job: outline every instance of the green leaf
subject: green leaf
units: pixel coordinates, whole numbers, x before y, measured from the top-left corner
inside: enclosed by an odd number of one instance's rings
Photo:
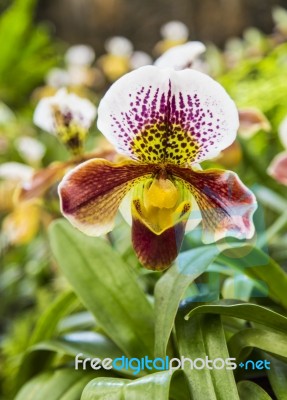
[[[187,381],[184,372],[181,370],[173,372],[173,375],[170,388],[170,400],[185,400],[190,399],[190,394],[189,389],[187,385]]]
[[[286,199],[274,191],[265,187],[260,185],[256,185],[253,190],[256,196],[260,201],[262,204],[271,209],[279,213],[285,212],[286,211],[287,203]]]
[[[267,370],[267,374],[271,385],[274,392],[278,400],[286,400],[287,398],[287,364],[283,362],[282,361],[270,356],[269,354],[265,354],[265,358],[269,360],[272,366],[271,370]]]
[[[82,353],[81,359],[84,358],[98,358],[102,359],[106,358],[110,358],[114,359],[122,356],[121,350],[108,338],[98,333],[90,332],[73,332],[52,340],[42,342],[30,347],[26,352],[22,361],[16,382],[17,389],[21,386],[35,375],[50,367],[56,355],[63,356],[76,357],[76,355]],[[132,375],[133,370],[127,371],[124,369],[120,371],[125,375]],[[83,369],[83,364],[79,364],[79,370]]]
[[[15,400],[41,400],[45,399],[50,400],[79,400],[79,399],[84,388],[89,381],[94,378],[95,374],[96,373],[77,371],[70,369],[64,369],[53,372],[47,372],[38,376],[27,383],[16,396]]]
[[[207,304],[199,304],[188,313],[185,318],[188,319],[194,316],[202,313],[209,314],[219,314],[243,319],[249,321],[255,322],[266,326],[273,329],[281,331],[285,333],[287,330],[287,318],[284,316],[274,311],[262,306],[250,303],[246,303],[235,300],[223,300]]]
[[[240,398],[240,400],[272,400],[271,398],[261,387],[254,383],[249,381],[242,381],[238,383],[238,390]]]
[[[176,319],[176,334],[178,341],[180,356],[194,360],[198,358],[214,360],[219,357],[225,359],[229,357],[223,329],[219,316],[215,315],[194,315],[188,322],[183,318],[191,304],[186,304],[181,307]],[[192,399],[197,400],[205,399],[212,400],[234,400],[239,399],[234,377],[232,370],[224,369],[208,369],[210,368],[199,369],[191,368],[188,362],[184,362],[183,368],[188,380],[189,386],[191,393]]]
[[[78,305],[79,301],[73,292],[69,291],[62,294],[51,304],[39,319],[32,334],[30,342],[30,346],[24,355],[17,375],[15,384],[16,388],[20,387],[28,380],[36,374],[43,370],[50,362],[51,358],[51,353],[47,351],[37,352],[33,352],[34,344],[51,339],[54,335],[58,324],[62,317],[66,315]]]
[[[37,353],[46,352],[59,353],[57,354],[75,357],[81,353],[81,359],[86,358],[97,358],[101,359],[110,358],[115,359],[123,356],[122,351],[108,338],[98,333],[90,332],[74,332],[46,342],[42,342],[30,348],[29,352],[33,354]],[[133,369],[127,370],[123,368],[119,373],[124,375],[133,376]],[[83,369],[83,363],[79,363],[79,369]],[[119,374],[118,369],[115,374]]]
[[[40,26],[35,25],[34,20],[34,15],[37,5],[37,0],[14,0],[11,5],[4,11],[0,17],[0,37],[5,39],[1,44],[0,75],[0,97],[7,103],[18,105],[27,103],[27,98],[35,87],[41,83],[45,75],[56,63],[55,52],[50,37],[46,30]]]
[[[69,291],[60,295],[47,309],[39,319],[34,330],[30,341],[30,345],[52,338],[55,331],[60,320],[75,308],[78,303],[78,300],[73,292]]]
[[[98,358],[104,359],[105,358],[116,358],[122,356],[122,352],[111,340],[104,336],[98,333],[92,332],[73,332],[58,338],[45,342],[40,343],[33,347],[32,347],[30,351],[45,350],[61,353],[66,355],[75,356],[80,353],[82,353],[83,357]]]
[[[53,253],[62,271],[83,303],[95,316],[98,323],[110,338],[130,357],[153,355],[154,337],[153,309],[135,278],[129,266],[124,262],[117,252],[113,250],[104,239],[87,237],[75,229],[67,221],[59,220],[53,223],[50,230],[50,240]]]
[[[253,281],[245,275],[241,274],[239,274],[232,277],[228,278],[224,281],[222,289],[222,295],[224,299],[231,299],[235,298],[239,300],[248,301],[250,298],[254,285]]]
[[[248,352],[254,348],[257,348],[274,355],[278,356],[287,360],[287,334],[285,333],[271,331],[260,329],[249,328],[240,331],[232,336],[228,343],[229,350],[233,357],[234,357],[238,360],[242,360],[248,350]]]
[[[155,289],[155,313],[156,317],[155,326],[156,337],[155,342],[155,346],[156,356],[161,357],[165,357],[167,345],[179,304],[181,299],[189,285],[199,276],[203,273],[216,257],[220,251],[216,245],[211,245],[194,249],[180,254],[177,264],[170,268],[160,279],[157,283]]]
[[[283,306],[287,309],[287,275],[281,267],[274,260],[259,249],[258,249],[248,245],[242,248],[229,250],[229,253],[233,256],[221,255],[217,259],[225,264],[235,268],[253,279],[264,283],[268,289],[268,294],[270,298]],[[246,257],[242,256],[242,251],[249,253]]]
[[[60,321],[58,325],[58,329],[59,333],[65,333],[70,331],[74,331],[87,330],[93,328],[95,328],[96,324],[96,322],[94,317],[90,312],[86,311],[82,311],[82,312],[75,313],[67,316]]]
[[[142,378],[137,379],[133,381],[123,379],[111,378],[99,378],[95,379],[88,384],[84,390],[82,395],[81,400],[101,400],[105,399],[112,400],[129,400],[133,399],[142,400],[169,400],[169,392],[172,375],[169,371],[165,371],[148,375]]]

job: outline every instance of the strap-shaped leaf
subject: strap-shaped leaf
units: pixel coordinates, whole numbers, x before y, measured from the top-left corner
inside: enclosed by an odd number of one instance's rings
[[[48,352],[74,357],[81,353],[83,355],[78,358],[98,358],[102,360],[106,358],[116,359],[123,356],[122,351],[108,338],[101,334],[92,332],[72,332],[74,333],[67,334],[63,336],[46,342],[42,342],[32,347],[27,355],[27,357],[34,355],[38,353],[40,358],[41,353]],[[121,374],[131,376],[133,376],[133,370],[127,370],[123,368],[120,372],[117,369],[116,374]],[[83,364],[79,361],[78,369],[80,370],[83,368]]]
[[[37,376],[26,384],[23,387],[17,395],[15,400],[41,400],[45,399],[54,400],[79,400],[82,392],[87,383],[95,376],[96,371],[87,373],[87,372],[76,371],[72,369],[63,369],[52,372],[46,372]]]
[[[270,356],[269,354],[264,354],[264,357],[269,360],[272,366],[267,372],[268,377],[273,390],[278,400],[286,400],[287,398],[287,364],[282,361]]]
[[[242,359],[242,356],[248,348],[257,348],[269,353],[276,355],[287,360],[287,333],[276,332],[260,329],[256,329],[250,328],[242,330],[237,333],[229,340],[228,345],[230,352],[238,361]]]
[[[55,335],[59,321],[70,312],[79,304],[79,300],[71,290],[67,292],[63,293],[50,305],[46,309],[37,322],[30,340],[30,346],[31,346],[23,356],[21,364],[15,380],[15,390],[21,387],[24,383],[43,370],[49,364],[51,355],[48,351],[36,352],[31,351],[32,346],[42,341],[46,341],[50,339]]]
[[[95,316],[98,322],[104,330],[121,349],[126,354],[133,357],[138,356],[152,355],[154,343],[154,324],[152,307],[136,279],[130,268],[114,250],[103,239],[87,237],[75,229],[67,221],[59,220],[52,225],[50,232],[50,239],[53,252],[64,274],[83,303]]]
[[[155,312],[156,318],[155,323],[156,341],[155,346],[156,356],[165,357],[167,345],[179,304],[181,299],[189,285],[199,276],[204,272],[216,257],[220,251],[216,245],[212,245],[194,249],[180,254],[178,258],[177,265],[175,265],[166,272],[157,283],[155,289]]]
[[[238,383],[238,391],[240,396],[240,400],[272,400],[271,398],[261,387],[254,383],[249,381],[242,381]]]
[[[270,257],[261,250],[248,245],[243,248],[248,254],[245,258],[242,254],[241,249],[232,248],[232,258],[222,254],[217,258],[226,265],[228,265],[238,270],[254,279],[264,283],[268,289],[267,295],[272,299],[287,308],[287,275],[281,267]]]
[[[82,395],[81,400],[101,400],[105,399],[112,400],[130,400],[134,399],[139,400],[169,400],[169,393],[172,374],[168,370],[163,372],[159,372],[131,381],[131,380],[112,378],[99,378],[95,379],[88,384],[84,390]]]
[[[278,330],[286,333],[287,329],[287,318],[284,316],[272,310],[262,306],[250,303],[246,303],[235,300],[222,300],[207,304],[199,303],[194,307],[187,313],[186,318],[189,319],[195,315],[203,313],[206,314],[219,314],[239,318],[261,324],[270,328]]]
[[[46,309],[44,313],[39,319],[36,325],[34,330],[30,341],[30,345],[36,344],[41,341],[48,340],[53,337],[58,324],[61,319],[74,309],[79,302],[77,298],[73,292],[69,291],[62,294]]]
[[[184,318],[190,305],[186,304],[180,310],[176,319],[176,334],[178,341],[180,356],[193,360],[200,358],[205,360],[207,356],[210,360],[214,360],[219,357],[225,360],[229,357],[223,329],[219,315],[197,315],[187,321]],[[234,377],[232,370],[224,369],[211,369],[207,368],[199,369],[192,368],[187,361],[183,367],[188,380],[190,390],[192,399],[197,400],[204,399],[215,400],[220,399],[222,400],[239,399]]]
[[[41,342],[28,348],[22,360],[15,384],[16,390],[35,375],[40,373],[50,366],[55,356],[60,355],[70,356],[74,358],[77,354],[81,353],[83,354],[82,358],[98,358],[102,359],[107,358],[113,358],[113,359],[123,356],[122,352],[111,340],[102,334],[91,332],[74,332],[57,338]],[[122,370],[123,375],[132,375],[132,371]],[[79,363],[79,370],[82,370],[83,365]]]
[[[61,334],[66,333],[72,331],[88,330],[96,327],[96,321],[93,315],[88,311],[79,311],[81,312],[74,313],[63,318],[59,323],[57,327],[58,332]]]

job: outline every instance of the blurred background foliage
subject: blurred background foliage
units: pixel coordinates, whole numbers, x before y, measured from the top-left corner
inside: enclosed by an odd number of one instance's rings
[[[1,15],[0,24],[1,50],[0,67],[0,96],[1,100],[10,105],[16,106],[24,104],[33,89],[42,82],[43,77],[56,62],[56,55],[48,31],[44,25],[35,26],[35,12],[36,0],[17,0]]]
[[[177,0],[93,0],[42,0],[39,4],[39,18],[53,21],[58,36],[70,43],[84,42],[93,46],[99,54],[103,52],[103,42],[107,37],[112,36],[116,33],[130,38],[137,49],[141,49],[150,52],[155,42],[161,38],[159,33],[161,25],[170,20],[179,20],[185,23],[190,31],[190,36],[194,40],[210,41],[222,47],[228,38],[240,36],[247,27],[256,27],[266,33],[272,32],[273,24],[271,11],[274,6],[287,7],[287,0]]]

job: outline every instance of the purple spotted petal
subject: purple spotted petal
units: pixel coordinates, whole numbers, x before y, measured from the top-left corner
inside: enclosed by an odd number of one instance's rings
[[[193,70],[175,71],[168,69],[160,69],[154,66],[146,66],[130,73],[118,80],[109,90],[101,101],[98,112],[98,126],[101,131],[115,146],[119,152],[143,162],[183,164],[187,162],[195,163],[212,158],[234,141],[239,124],[237,111],[235,105],[223,88],[209,76]]]

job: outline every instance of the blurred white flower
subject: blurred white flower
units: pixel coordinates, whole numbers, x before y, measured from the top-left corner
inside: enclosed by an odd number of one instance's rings
[[[130,57],[133,51],[133,46],[131,42],[127,38],[120,36],[114,36],[106,41],[105,46],[106,51],[111,54],[118,56],[125,56]]]
[[[21,163],[15,162],[8,162],[1,165],[0,166],[0,178],[6,180],[17,182],[22,182],[29,181],[34,173],[34,169],[31,167]]]
[[[81,44],[83,45],[75,45],[70,47],[67,51],[65,55],[65,60],[68,65],[85,66],[90,66],[93,62],[94,61],[96,56],[95,52],[92,47],[85,45]]]
[[[131,69],[136,69],[146,65],[150,65],[154,62],[153,61],[150,55],[142,51],[135,51],[131,56],[130,61]]]
[[[160,31],[163,38],[170,40],[180,41],[184,41],[188,39],[189,33],[188,27],[183,23],[180,21],[170,21],[162,26]]]
[[[85,84],[87,80],[87,68],[74,65],[70,65],[68,68],[69,77],[70,79],[70,84],[74,86],[80,86],[85,85]]]
[[[93,103],[86,99],[80,97],[73,93],[68,93],[66,89],[61,89],[53,96],[41,99],[36,108],[34,114],[34,118],[33,118],[35,125],[48,132],[54,134],[58,133],[59,124],[63,123],[67,128],[72,123],[73,123],[87,130],[89,129],[95,119],[97,110]],[[59,117],[61,117],[61,121],[59,121]]]
[[[46,150],[44,145],[41,142],[34,138],[26,136],[17,139],[15,143],[16,148],[19,153],[23,159],[27,162],[31,164],[36,164],[40,162],[44,155]]]
[[[33,118],[35,125],[48,132],[55,135],[75,154],[79,154],[83,151],[83,146],[86,135],[96,116],[97,109],[93,103],[72,93],[68,93],[65,89],[60,89],[54,96],[42,98],[36,107]]]
[[[59,68],[52,68],[48,73],[46,76],[46,83],[50,86],[57,88],[59,88],[67,86],[70,84],[70,78],[69,74],[66,70]]]
[[[197,41],[194,41],[173,47],[168,50],[156,60],[154,64],[158,67],[163,68],[173,68],[176,70],[180,70],[193,67],[195,62],[199,57],[202,54],[206,51],[206,46],[202,43]]]

